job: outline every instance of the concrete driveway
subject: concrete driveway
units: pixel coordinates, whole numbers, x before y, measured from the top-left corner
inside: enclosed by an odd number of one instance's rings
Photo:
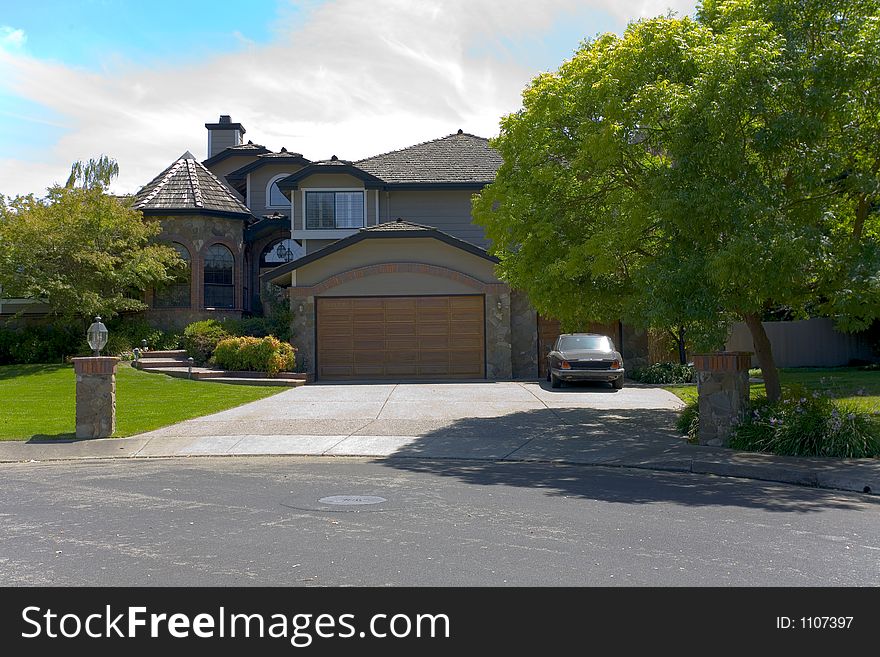
[[[294,454],[352,456],[417,456],[451,458],[513,458],[519,460],[566,460],[586,456],[601,446],[612,460],[620,450],[674,449],[684,443],[673,427],[680,399],[662,389],[630,387],[617,391],[604,384],[585,384],[553,390],[536,382],[477,382],[469,383],[331,384],[304,386],[252,403],[138,436],[146,441],[136,455],[255,454]]]

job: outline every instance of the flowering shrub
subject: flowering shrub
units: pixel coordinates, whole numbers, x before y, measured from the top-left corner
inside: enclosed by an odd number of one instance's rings
[[[274,375],[281,371],[288,371],[294,369],[296,348],[271,336],[261,338],[251,337],[232,337],[221,340],[217,345],[212,358],[212,362],[223,369],[237,371],[251,371],[266,372],[270,375]]]
[[[779,402],[772,403],[765,399],[753,400],[749,411],[734,428],[730,442],[731,447],[742,450],[768,452],[783,455],[849,457],[869,457],[880,456],[880,423],[875,415],[844,402],[837,401],[818,392],[792,391]]]

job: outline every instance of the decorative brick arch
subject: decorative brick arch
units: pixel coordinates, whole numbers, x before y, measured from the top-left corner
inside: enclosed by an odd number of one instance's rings
[[[289,290],[292,297],[306,297],[319,295],[335,287],[354,280],[380,274],[424,274],[448,279],[468,286],[479,292],[486,294],[499,294],[506,293],[509,288],[505,283],[485,283],[473,277],[458,271],[435,265],[410,262],[384,263],[357,268],[334,275],[312,286],[304,287],[294,287]]]

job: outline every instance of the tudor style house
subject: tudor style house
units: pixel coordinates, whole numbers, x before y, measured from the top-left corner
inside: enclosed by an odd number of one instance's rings
[[[133,206],[163,224],[162,239],[171,243],[189,264],[190,280],[150,295],[152,321],[179,327],[196,319],[262,313],[264,297],[273,285],[282,288],[290,301],[300,367],[320,380],[349,379],[535,378],[539,373],[540,354],[558,334],[558,324],[540,320],[524,295],[497,278],[483,229],[471,220],[471,196],[493,180],[502,159],[485,138],[462,132],[354,162],[336,158],[316,162],[282,148],[278,153],[244,140],[245,127],[222,115],[217,123],[208,123],[208,158],[201,162],[187,152],[138,192]]]

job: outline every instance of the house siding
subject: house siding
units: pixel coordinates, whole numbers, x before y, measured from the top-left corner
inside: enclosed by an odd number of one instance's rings
[[[255,170],[250,173],[250,208],[253,214],[258,217],[275,212],[290,215],[290,210],[289,206],[282,208],[268,208],[266,190],[269,181],[274,177],[283,173],[292,174],[303,167],[299,164],[288,163],[267,164]]]
[[[381,194],[380,215],[382,221],[390,221],[399,218],[415,223],[434,227],[448,234],[486,249],[489,245],[482,227],[473,223],[471,212],[471,199],[474,192],[465,190],[411,191],[392,190]]]

